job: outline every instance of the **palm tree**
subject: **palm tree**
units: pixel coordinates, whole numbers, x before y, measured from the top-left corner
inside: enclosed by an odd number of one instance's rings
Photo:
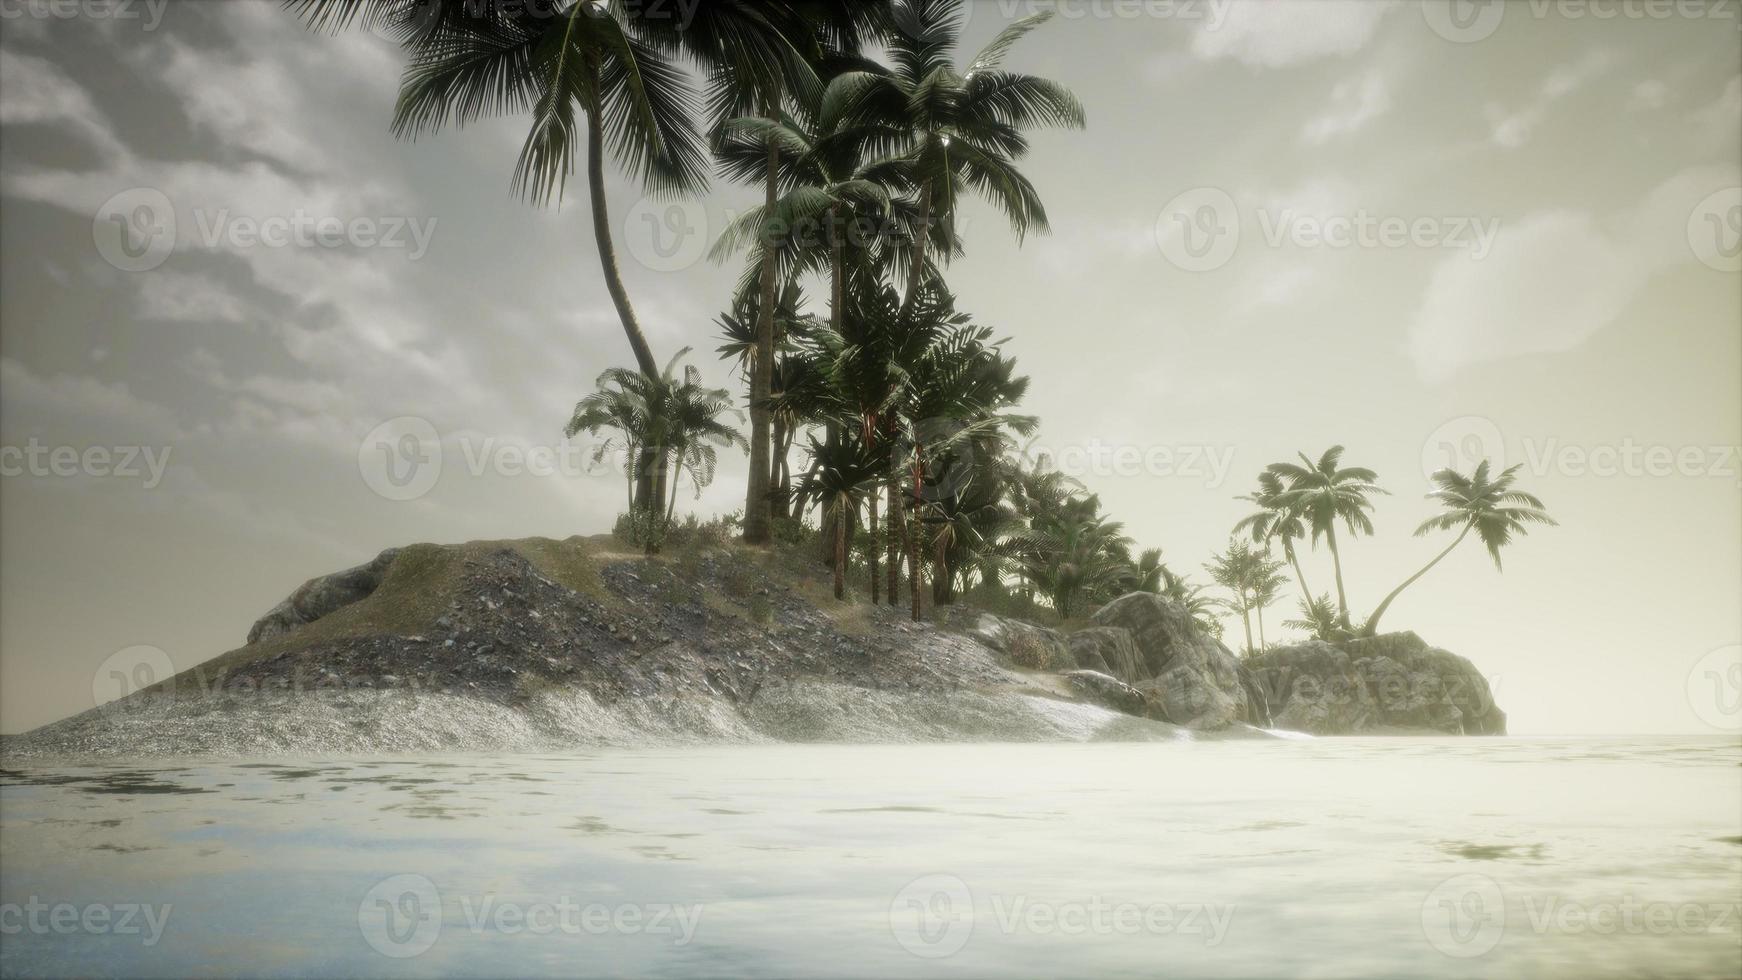
[[[1286,488],[1276,501],[1283,507],[1296,510],[1309,521],[1314,543],[1323,536],[1332,555],[1340,618],[1347,627],[1349,615],[1336,532],[1337,522],[1342,521],[1352,537],[1374,532],[1367,512],[1373,508],[1368,496],[1388,492],[1377,486],[1375,471],[1360,467],[1342,468],[1340,462],[1345,447],[1337,445],[1325,451],[1315,463],[1303,453],[1298,455],[1303,465],[1286,462],[1273,463],[1268,469],[1287,483]]]
[[[1516,536],[1528,534],[1530,524],[1556,525],[1540,499],[1529,493],[1512,489],[1520,465],[1514,465],[1491,479],[1489,461],[1483,460],[1469,477],[1449,468],[1438,471],[1431,477],[1436,486],[1426,497],[1439,500],[1446,511],[1423,522],[1414,532],[1417,537],[1436,530],[1457,530],[1458,534],[1448,546],[1386,596],[1363,627],[1363,635],[1375,635],[1380,618],[1399,594],[1442,560],[1473,530],[1489,552],[1497,569],[1501,568],[1500,550]]]
[[[1264,625],[1264,609],[1275,604],[1288,580],[1280,571],[1284,564],[1271,558],[1264,551],[1255,551],[1248,572],[1246,586],[1258,623],[1260,651],[1268,648]]]
[[[827,129],[841,124],[867,133],[878,148],[904,153],[913,162],[918,189],[917,226],[911,236],[906,303],[915,302],[925,270],[927,248],[945,259],[958,249],[955,222],[957,201],[964,186],[979,191],[1005,212],[1017,236],[1048,228],[1044,208],[1032,184],[1013,166],[1029,149],[1022,130],[1045,124],[1081,128],[1086,120],[1079,100],[1063,86],[1039,77],[1001,70],[1001,62],[1015,42],[1051,17],[1050,11],[1026,17],[1005,28],[959,72],[954,59],[964,0],[893,0],[885,46],[892,68],[873,66],[841,74],[830,82],[823,96],[821,119]]]
[[[1212,555],[1211,560],[1203,566],[1215,583],[1228,591],[1233,597],[1224,601],[1225,607],[1241,615],[1245,638],[1245,650],[1249,656],[1254,650],[1251,617],[1252,601],[1247,589],[1253,551],[1240,541],[1231,540],[1223,552]]]
[[[644,384],[635,383],[625,386],[619,383],[619,370],[609,370],[599,377],[596,391],[578,402],[564,430],[565,436],[571,438],[582,431],[596,437],[603,431],[610,430],[619,433],[599,443],[593,450],[592,461],[595,466],[614,450],[622,454],[628,493],[628,513],[636,510],[634,495],[635,476],[642,468],[642,451],[650,425]]]
[[[833,550],[834,598],[845,600],[845,577],[847,557],[847,529],[862,499],[874,492],[883,472],[882,460],[854,435],[830,445],[811,437],[808,450],[812,464],[795,492],[801,501],[815,501],[826,513],[825,527],[832,527]]]
[[[1307,536],[1300,508],[1283,503],[1285,490],[1280,475],[1268,469],[1259,473],[1257,492],[1236,498],[1258,504],[1260,510],[1244,518],[1234,526],[1234,533],[1249,532],[1253,543],[1267,546],[1271,540],[1281,540],[1285,559],[1294,572],[1304,600],[1310,600],[1312,594],[1306,583],[1294,546],[1294,540]]]
[[[662,377],[664,383],[662,392],[664,444],[673,463],[670,494],[666,509],[666,522],[673,518],[679,480],[685,470],[689,471],[697,496],[711,483],[717,466],[717,446],[748,448],[743,436],[736,428],[721,421],[721,415],[738,415],[727,389],[706,387],[701,383],[699,371],[693,366],[685,365],[681,382],[673,375],[673,368],[691,349],[686,347],[673,357]]]
[[[831,7],[777,0],[716,0],[690,9],[683,17],[660,17],[651,30],[671,47],[681,47],[704,65],[708,77],[709,111],[717,138],[725,122],[752,112],[770,124],[779,124],[786,99],[795,93],[815,99],[822,89],[812,66],[822,58],[822,36],[857,47],[873,17],[866,12],[852,13],[852,5]],[[752,544],[765,544],[771,539],[771,417],[768,407],[774,372],[776,298],[780,280],[773,253],[765,249],[758,264],[759,313],[754,330],[756,356],[750,361],[750,473],[747,481],[743,539]],[[778,194],[782,147],[770,141],[764,147],[763,182],[766,207],[772,208]]]
[[[1302,618],[1285,620],[1283,626],[1306,631],[1312,638],[1323,641],[1331,641],[1348,636],[1339,622],[1337,611],[1328,593],[1317,597],[1300,600],[1299,605]]]
[[[651,380],[659,378],[659,368],[623,283],[612,237],[604,184],[604,157],[608,151],[639,183],[656,195],[694,193],[706,184],[706,148],[694,124],[698,98],[673,50],[644,36],[619,5],[602,1],[502,3],[469,0],[285,0],[312,29],[337,32],[355,24],[395,36],[409,55],[390,129],[397,137],[411,139],[492,116],[531,114],[531,124],[514,170],[511,189],[536,205],[560,199],[582,140],[594,239],[605,284],[640,371]],[[658,473],[643,476],[638,492],[654,514],[659,508]],[[656,25],[665,18],[649,17],[645,23]]]

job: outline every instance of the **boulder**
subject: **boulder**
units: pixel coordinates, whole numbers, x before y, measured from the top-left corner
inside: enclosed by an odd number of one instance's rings
[[[1354,733],[1370,727],[1380,716],[1363,678],[1346,652],[1328,643],[1316,640],[1284,647],[1273,648],[1248,659],[1247,666],[1269,706],[1273,726],[1320,735]]]
[[[382,552],[370,562],[341,571],[309,580],[252,625],[247,638],[249,645],[285,634],[345,606],[368,597],[377,589],[400,550],[393,547]]]
[[[1380,723],[1389,727],[1422,728],[1455,734],[1494,735],[1505,734],[1505,713],[1498,708],[1486,678],[1464,657],[1430,646],[1411,631],[1345,641],[1340,645],[1346,650],[1365,681],[1379,711]]]
[[[1072,670],[1062,674],[1072,689],[1086,700],[1113,710],[1142,717],[1146,713],[1147,701],[1143,693],[1105,673],[1092,670]]]
[[[1225,646],[1201,631],[1187,610],[1172,600],[1154,593],[1130,593],[1102,607],[1091,617],[1094,626],[1126,629],[1134,644],[1144,679],[1133,686],[1151,692],[1173,723],[1201,729],[1219,729],[1235,722],[1260,720],[1243,682],[1241,664]]]
[[[1452,734],[1505,734],[1505,716],[1495,703],[1486,680],[1467,659],[1429,646],[1413,633],[1404,632],[1328,643],[1315,641],[1271,649],[1246,661],[1279,727],[1326,735],[1402,729]]]
[[[997,652],[1010,665],[1026,669],[1059,671],[1074,669],[1077,665],[1067,648],[1063,636],[1055,630],[983,612],[967,632],[970,636]]]
[[[1130,632],[1124,628],[1099,626],[1084,628],[1066,636],[1067,646],[1078,668],[1101,671],[1129,684],[1142,680],[1148,676],[1144,670],[1143,662]]]

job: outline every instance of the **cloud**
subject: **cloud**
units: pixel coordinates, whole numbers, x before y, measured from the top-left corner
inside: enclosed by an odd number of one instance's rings
[[[1192,52],[1205,60],[1232,58],[1254,68],[1286,68],[1332,56],[1345,57],[1363,48],[1374,36],[1379,23],[1393,4],[1379,0],[1320,0],[1316,2],[1251,2],[1229,5],[1223,18],[1206,22],[1193,38]]]
[[[1693,122],[1704,143],[1714,151],[1721,151],[1725,157],[1734,157],[1739,139],[1742,135],[1742,74],[1730,78],[1723,91],[1715,101],[1695,111],[1693,115]]]
[[[241,324],[247,322],[249,315],[246,304],[225,285],[205,276],[162,269],[151,275],[140,277],[138,315],[147,319],[183,322]]]
[[[83,89],[48,60],[0,49],[0,125],[61,124],[84,139],[109,159],[125,156],[126,151]]]
[[[1698,261],[1688,242],[1688,219],[1700,202],[1717,190],[1735,186],[1742,176],[1735,167],[1706,167],[1687,170],[1656,186],[1633,208],[1605,222],[1588,212],[1561,210],[1535,213],[1503,227],[1490,253],[1479,260],[1464,252],[1452,253],[1435,268],[1408,331],[1408,347],[1421,375],[1441,382],[1468,365],[1528,354],[1573,350],[1614,321],[1652,277],[1669,267]]]
[[[1510,110],[1497,104],[1488,105],[1487,110],[1492,126],[1490,139],[1495,144],[1508,149],[1520,147],[1527,141],[1555,104],[1577,91],[1593,79],[1599,76],[1613,64],[1614,58],[1608,51],[1597,48],[1575,63],[1558,67],[1549,74],[1531,98],[1520,107]]]
[[[1325,113],[1308,121],[1302,128],[1301,138],[1306,144],[1321,145],[1334,137],[1351,134],[1388,111],[1391,106],[1390,93],[1384,77],[1377,71],[1370,71],[1362,75],[1344,80],[1333,87],[1330,98],[1331,104]]]

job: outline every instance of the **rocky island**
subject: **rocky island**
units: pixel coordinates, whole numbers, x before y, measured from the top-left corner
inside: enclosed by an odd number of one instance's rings
[[[1154,593],[1132,592],[1101,607],[1075,629],[1063,631],[957,604],[939,608],[930,622],[911,623],[895,608],[831,602],[824,579],[804,556],[732,545],[688,548],[656,559],[623,552],[610,536],[414,545],[385,551],[366,564],[308,581],[254,624],[245,645],[113,702],[5,741],[8,758],[531,750],[579,746],[728,742],[1070,741],[1379,733],[1501,734],[1506,724],[1482,675],[1464,658],[1430,647],[1411,633],[1280,647],[1243,660],[1204,632],[1176,602]]]

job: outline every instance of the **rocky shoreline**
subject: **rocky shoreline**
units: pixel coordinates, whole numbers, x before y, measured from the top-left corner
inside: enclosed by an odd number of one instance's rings
[[[392,548],[368,563],[307,582],[253,625],[246,645],[124,698],[3,742],[6,759],[231,756],[571,748],[576,746],[778,741],[850,742],[1167,740],[1204,737],[1264,737],[1270,727],[1325,735],[1396,729],[1475,734],[1503,734],[1504,720],[1480,675],[1467,661],[1399,633],[1344,645],[1302,644],[1241,661],[1163,596],[1133,592],[1096,611],[1089,626],[1069,634],[962,606],[945,609],[933,623],[912,623],[898,609],[830,602],[821,581],[772,552],[730,546],[692,549],[654,560],[614,551],[610,539],[577,537]]]

